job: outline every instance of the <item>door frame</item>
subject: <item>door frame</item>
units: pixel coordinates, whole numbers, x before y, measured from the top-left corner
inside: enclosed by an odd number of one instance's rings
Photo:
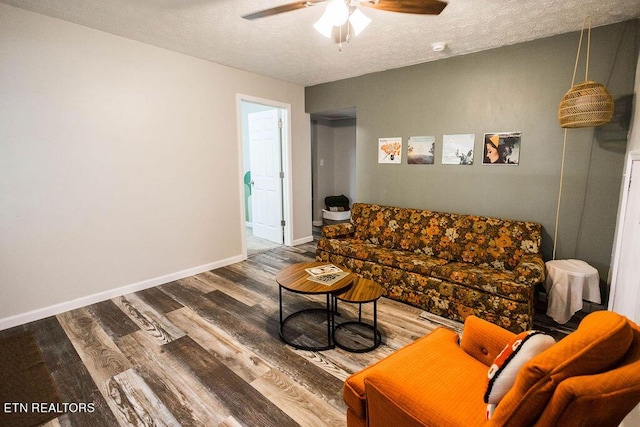
[[[618,221],[617,221],[614,244],[614,249],[612,257],[612,265],[609,276],[610,284],[608,310],[615,311],[614,302],[615,293],[623,291],[617,288],[617,279],[621,255],[620,252],[622,246],[624,222],[625,223],[627,206],[629,199],[631,172],[632,166],[634,161],[640,161],[640,151],[633,150],[629,152],[626,159],[619,208]],[[636,293],[636,298],[640,295]],[[636,179],[640,179],[640,177],[635,177]]]
[[[241,215],[241,225],[242,247],[243,257],[247,258],[245,204],[244,195],[243,170],[244,149],[243,142],[243,131],[242,102],[246,102],[258,104],[283,110],[285,113],[283,118],[281,159],[282,169],[284,176],[282,183],[282,199],[283,209],[282,213],[285,224],[283,229],[284,233],[284,245],[289,246],[293,246],[293,227],[292,220],[293,216],[292,201],[292,188],[291,175],[292,171],[291,138],[292,134],[291,129],[291,105],[289,104],[263,98],[242,94],[237,94],[236,99],[238,136],[239,170],[238,181],[241,207],[240,211]]]

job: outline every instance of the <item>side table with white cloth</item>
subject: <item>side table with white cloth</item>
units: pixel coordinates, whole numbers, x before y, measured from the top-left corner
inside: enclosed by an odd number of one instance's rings
[[[545,285],[548,303],[547,315],[560,324],[566,323],[578,311],[583,308],[583,299],[597,304],[601,303],[598,270],[581,260],[569,259],[567,260],[554,260],[546,262],[547,274]]]

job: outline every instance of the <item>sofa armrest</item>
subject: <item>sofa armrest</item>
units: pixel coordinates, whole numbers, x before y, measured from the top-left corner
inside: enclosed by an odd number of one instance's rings
[[[494,360],[504,348],[515,336],[515,334],[501,327],[473,315],[466,317],[460,345],[465,352],[487,366],[491,366]]]
[[[353,234],[355,229],[352,223],[341,223],[335,224],[325,226],[321,229],[324,237],[329,238],[346,237]]]
[[[531,286],[544,283],[545,279],[545,263],[540,254],[527,254],[522,256],[521,260],[514,270],[515,280],[517,283],[521,283],[531,285]]]

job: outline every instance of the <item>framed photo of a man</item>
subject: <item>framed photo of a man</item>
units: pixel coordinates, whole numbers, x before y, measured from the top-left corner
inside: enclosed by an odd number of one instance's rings
[[[484,134],[483,154],[483,164],[506,165],[519,165],[521,137],[521,132],[496,132],[494,133],[488,133]]]

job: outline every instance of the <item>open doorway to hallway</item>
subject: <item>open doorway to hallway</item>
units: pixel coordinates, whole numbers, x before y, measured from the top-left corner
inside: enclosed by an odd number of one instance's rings
[[[244,190],[244,218],[247,256],[287,243],[288,227],[286,215],[290,198],[285,184],[286,174],[286,160],[289,150],[289,107],[270,101],[240,96],[239,110],[242,140],[242,183]]]
[[[325,209],[325,197],[330,196],[345,195],[349,200],[351,205],[355,200],[356,176],[356,107],[345,109],[311,114],[312,180],[312,222],[315,227],[323,225],[323,209]]]

